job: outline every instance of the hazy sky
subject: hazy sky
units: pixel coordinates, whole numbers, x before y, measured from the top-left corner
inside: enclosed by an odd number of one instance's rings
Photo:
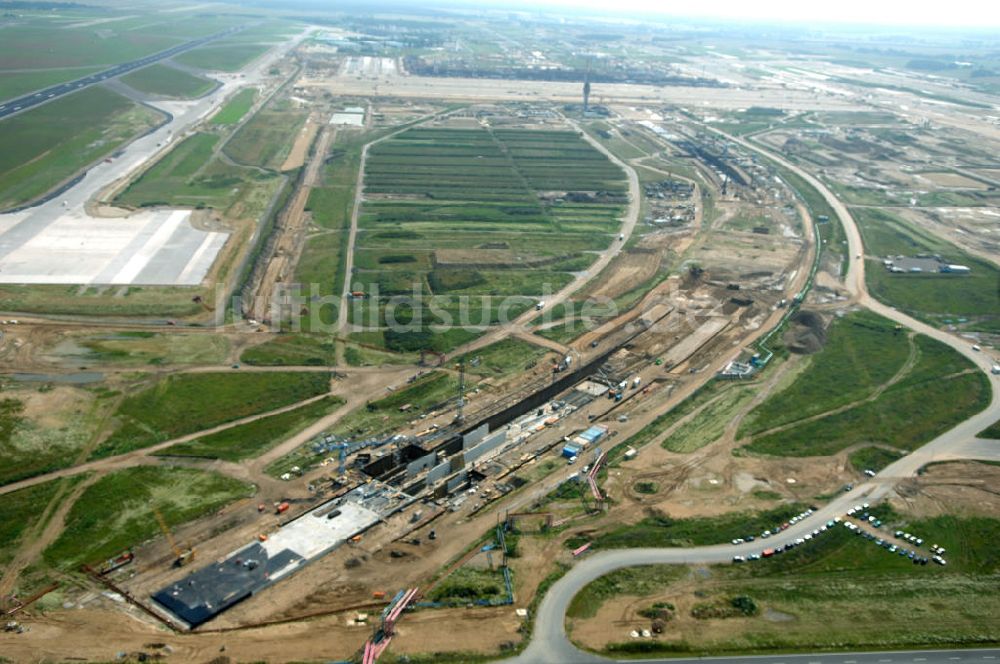
[[[694,3],[662,0],[545,0],[545,4],[572,7],[585,7],[603,10],[640,11],[687,16],[760,20],[781,20],[876,24],[883,25],[965,26],[975,27],[1000,26],[1000,3],[995,0],[951,0],[939,4],[918,0],[841,0],[822,2],[814,0],[713,0]]]

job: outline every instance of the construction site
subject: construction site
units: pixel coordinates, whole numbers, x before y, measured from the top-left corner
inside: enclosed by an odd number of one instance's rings
[[[512,38],[461,23],[452,42],[419,21],[393,28],[370,16],[340,28],[305,26],[254,63],[251,78],[229,73],[218,95],[188,103],[182,134],[128,159],[65,199],[143,222],[136,233],[117,228],[110,255],[87,244],[81,275],[64,275],[71,258],[52,253],[56,267],[22,268],[47,250],[41,239],[14,252],[0,346],[4,392],[0,515],[28,514],[1,550],[0,613],[12,626],[0,635],[0,660],[349,661],[371,664],[383,657],[502,657],[527,649],[543,593],[579,562],[612,549],[716,545],[735,540],[836,502],[892,463],[933,464],[991,456],[979,438],[918,458],[921,436],[987,404],[989,387],[974,383],[974,371],[886,313],[871,314],[862,265],[873,293],[991,353],[995,312],[975,297],[921,296],[917,286],[979,288],[993,276],[988,209],[967,208],[959,234],[936,204],[960,194],[992,205],[986,166],[914,171],[933,151],[968,144],[964,128],[911,145],[894,134],[902,120],[871,114],[867,101],[768,78],[747,88],[743,70],[704,53],[674,64],[663,43],[637,41],[649,61],[585,53],[542,23],[515,49]],[[974,514],[994,470],[968,462],[961,478],[949,466],[878,488],[895,509],[925,517],[949,501]],[[574,642],[607,655],[609,644],[679,640],[650,630],[635,594],[677,603],[693,616],[700,603],[646,587],[587,616],[570,616]],[[883,397],[937,404],[954,399],[954,413],[929,407],[910,423],[876,410]],[[824,184],[853,202],[866,244],[855,245]],[[215,115],[237,105],[240,88],[252,89],[234,122]],[[935,361],[946,367],[936,388],[925,387]],[[71,254],[64,228],[44,227]],[[853,375],[833,390],[837,362]],[[461,51],[488,33],[486,52]],[[696,632],[700,624],[685,614],[676,624]],[[799,168],[823,168],[822,182]],[[905,206],[885,212],[886,195]]]

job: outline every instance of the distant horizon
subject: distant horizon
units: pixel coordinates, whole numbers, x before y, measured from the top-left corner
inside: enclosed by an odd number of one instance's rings
[[[985,6],[973,0],[958,0],[950,4],[946,11],[936,11],[898,0],[886,0],[876,3],[848,0],[832,5],[818,5],[779,0],[751,3],[740,0],[720,0],[702,5],[665,4],[656,0],[623,0],[613,3],[596,0],[544,0],[537,2],[522,0],[446,0],[439,2],[420,0],[392,0],[389,4],[429,8],[450,6],[468,8],[481,7],[495,10],[508,8],[512,11],[578,13],[582,15],[620,16],[626,19],[631,11],[636,18],[654,16],[666,19],[785,25],[811,25],[819,27],[858,27],[910,29],[914,28],[950,30],[959,29],[981,31],[1000,28],[1000,3]]]

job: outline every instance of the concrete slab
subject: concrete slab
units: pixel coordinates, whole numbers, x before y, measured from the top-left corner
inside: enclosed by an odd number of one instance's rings
[[[193,228],[190,223],[191,212],[186,210],[143,211],[123,218],[92,218],[76,210],[54,215],[50,207],[25,214],[0,216],[0,283],[37,284],[143,285],[194,286],[201,283],[228,237],[226,233],[207,232]]]

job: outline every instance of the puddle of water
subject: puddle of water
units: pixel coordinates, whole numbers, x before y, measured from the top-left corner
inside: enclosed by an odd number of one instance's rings
[[[765,610],[762,617],[766,620],[772,622],[787,622],[796,621],[796,616],[782,612],[770,608]]]
[[[99,382],[104,380],[104,374],[97,372],[79,372],[68,374],[17,373],[9,374],[13,379],[22,382],[46,382],[66,384],[85,384]]]

